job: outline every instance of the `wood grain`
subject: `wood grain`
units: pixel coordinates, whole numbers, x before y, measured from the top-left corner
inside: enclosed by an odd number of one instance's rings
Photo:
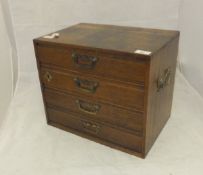
[[[138,89],[132,86],[128,86],[123,84],[116,84],[109,81],[106,81],[93,78],[92,77],[82,76],[75,74],[63,72],[57,70],[53,70],[45,68],[41,68],[41,73],[40,75],[42,79],[42,82],[46,88],[53,88],[66,92],[71,92],[75,94],[85,95],[88,96],[92,97],[96,99],[100,99],[104,101],[108,101],[114,104],[117,104],[123,106],[127,106],[127,107],[141,111],[143,111],[144,99],[144,91],[140,89]],[[93,82],[98,82],[99,85],[94,93],[84,91],[83,89],[78,87],[73,79],[78,78],[81,80],[85,80]],[[46,75],[47,71],[52,77],[52,81],[47,81]]]
[[[67,94],[47,89],[45,89],[44,92],[46,103],[49,106],[55,107],[59,107],[60,109],[65,111],[69,111],[80,114],[88,119],[104,122],[107,124],[110,124],[120,128],[121,127],[128,130],[131,132],[135,133],[136,135],[143,136],[143,129],[144,125],[143,120],[143,113],[139,112],[134,112],[104,103],[101,102],[90,97],[90,98],[78,96],[76,96],[72,94]],[[86,103],[90,104],[99,105],[100,109],[94,114],[89,114],[84,111],[81,111],[78,106],[77,101],[77,100],[81,100]]]
[[[82,46],[90,48],[96,48],[104,50],[113,50],[117,52],[121,52],[132,53],[137,49],[148,50],[154,53],[160,49],[171,40],[179,36],[179,32],[175,31],[167,30],[152,29],[144,28],[133,27],[123,26],[103,25],[97,24],[89,24],[81,23],[65,29],[56,32],[60,33],[60,37],[52,40],[46,39],[41,37],[36,40],[41,43],[50,43],[56,45],[63,45]]]
[[[105,54],[101,52],[89,49],[76,49],[71,47],[67,48],[59,47],[52,47],[48,45],[45,46],[41,45],[39,46],[38,47],[38,52],[39,60],[41,64],[48,64],[58,66],[69,70],[70,71],[80,72],[84,74],[95,75],[121,80],[135,82],[133,83],[139,82],[143,83],[144,82],[146,67],[145,63],[140,61],[134,61],[132,56],[130,57],[118,55],[118,56],[115,55]],[[79,66],[73,61],[72,54],[75,54],[73,53],[88,56],[93,56],[97,57],[98,61],[95,63],[95,67],[91,68],[84,68],[80,66]]]
[[[170,116],[171,110],[174,84],[176,65],[178,49],[179,35],[178,31],[152,29],[106,25],[86,24],[82,23],[59,31],[60,36],[51,40],[41,37],[34,40],[35,51],[37,62],[41,87],[47,120],[48,124],[108,146],[140,157],[145,158]],[[148,51],[150,55],[143,55],[134,52],[138,49]]]
[[[49,120],[55,123],[59,123],[60,124],[68,127],[72,129],[80,131],[96,137],[124,147],[135,151],[140,152],[142,151],[142,139],[132,134],[120,131],[110,127],[108,127],[97,122],[85,119],[81,119],[80,117],[75,114],[70,113],[65,113],[61,111],[57,111],[53,109],[48,108],[48,112]],[[87,123],[98,126],[98,131],[94,130],[95,129],[91,127],[93,126],[86,127],[83,123]]]

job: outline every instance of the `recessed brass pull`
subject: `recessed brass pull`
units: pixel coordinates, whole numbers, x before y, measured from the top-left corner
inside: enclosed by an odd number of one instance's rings
[[[87,102],[86,102],[82,100],[76,100],[76,104],[77,104],[79,110],[83,112],[88,114],[95,115],[99,112],[100,108],[101,108],[100,105]]]
[[[47,72],[44,74],[44,78],[49,82],[51,81],[53,77],[52,76],[49,72]]]
[[[86,55],[79,54],[75,52],[72,53],[72,58],[75,64],[76,65],[82,68],[93,69],[96,64],[98,60],[98,58],[94,56]]]
[[[100,132],[101,127],[98,125],[91,122],[83,121],[82,122],[83,128],[89,131],[90,132],[98,134],[99,130]]]
[[[165,69],[163,73],[159,79],[158,78],[157,85],[157,91],[159,91],[165,87],[170,84],[171,75],[171,71],[170,68],[166,68],[168,69]]]
[[[74,77],[74,81],[77,87],[81,90],[85,92],[92,93],[96,92],[97,87],[98,89],[99,84],[98,82],[87,80],[78,78],[77,76],[75,79]]]

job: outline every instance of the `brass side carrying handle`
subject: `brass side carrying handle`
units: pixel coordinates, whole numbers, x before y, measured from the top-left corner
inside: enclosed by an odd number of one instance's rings
[[[49,82],[53,79],[52,75],[47,71],[44,75],[44,78]]]
[[[85,92],[91,93],[95,93],[97,88],[98,88],[99,84],[98,82],[87,80],[78,78],[77,76],[75,79],[74,77],[74,81],[77,87],[81,90]]]
[[[98,134],[98,132],[99,132],[101,127],[98,125],[90,122],[84,121],[82,121],[83,128],[86,129],[91,132]]]
[[[100,105],[87,102],[86,102],[82,100],[76,100],[76,104],[77,104],[79,110],[83,112],[88,114],[95,115],[99,112],[100,108],[101,108]]]
[[[159,79],[158,78],[157,85],[157,90],[158,92],[162,89],[168,85],[169,85],[171,77],[171,72],[170,68],[166,68],[168,69],[165,69],[163,73]]]
[[[86,55],[79,54],[75,52],[73,53],[72,54],[72,58],[75,64],[76,65],[82,68],[93,69],[96,64],[98,60],[98,58],[94,56]]]

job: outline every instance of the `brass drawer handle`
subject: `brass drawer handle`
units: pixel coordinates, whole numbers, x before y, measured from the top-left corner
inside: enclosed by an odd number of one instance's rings
[[[170,68],[166,68],[168,69],[165,69],[163,73],[159,79],[158,78],[157,85],[157,91],[159,91],[165,87],[170,84],[171,76],[171,72]]]
[[[77,87],[81,90],[85,92],[92,93],[94,93],[98,87],[99,85],[99,83],[94,81],[92,81],[81,79],[76,77],[75,79],[74,77],[74,81]]]
[[[85,55],[79,54],[74,52],[73,54],[72,52],[72,58],[75,64],[76,65],[82,68],[93,69],[96,64],[98,60],[98,58],[94,56]]]
[[[91,104],[93,103],[86,102],[82,100],[76,100],[76,104],[78,105],[78,109],[83,112],[88,114],[95,115],[99,112],[100,108],[101,108],[100,105],[96,104]]]
[[[82,121],[83,128],[86,129],[91,132],[98,134],[101,128],[99,125],[91,123],[92,122]]]
[[[53,79],[52,75],[48,72],[47,71],[44,75],[44,78],[49,82]]]

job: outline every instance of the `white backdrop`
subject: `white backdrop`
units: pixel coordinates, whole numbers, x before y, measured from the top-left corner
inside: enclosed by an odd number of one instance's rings
[[[12,96],[13,88],[13,82],[12,67],[12,63],[11,46],[9,42],[8,35],[6,30],[5,23],[3,16],[1,4],[0,5],[0,83],[0,124],[0,126],[4,117],[10,102]]]
[[[182,71],[183,73],[189,81],[199,92],[203,97],[203,1],[201,0],[184,0],[182,4],[181,3],[180,19],[181,41],[180,54],[182,66]]]
[[[13,86],[15,87],[17,82],[18,76],[18,63],[17,50],[15,38],[14,33],[12,22],[12,18],[9,4],[7,0],[0,0],[0,4],[2,5],[2,16],[5,24],[4,25],[6,31],[5,31],[4,35],[8,36],[9,44],[10,42],[10,47],[12,58],[12,62],[13,78]]]

